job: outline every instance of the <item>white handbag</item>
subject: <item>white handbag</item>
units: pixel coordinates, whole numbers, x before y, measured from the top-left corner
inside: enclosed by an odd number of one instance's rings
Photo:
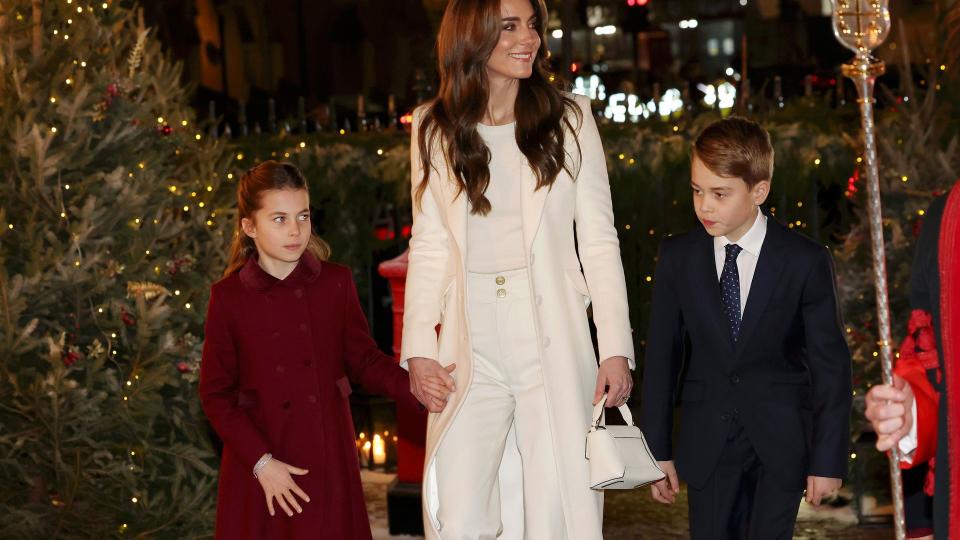
[[[593,413],[594,422],[586,436],[586,458],[589,462],[590,482],[591,489],[632,489],[653,483],[665,477],[648,447],[641,431],[634,423],[631,412],[625,404],[618,408],[627,424],[606,426],[604,408],[607,397],[605,393],[603,397],[595,406]]]

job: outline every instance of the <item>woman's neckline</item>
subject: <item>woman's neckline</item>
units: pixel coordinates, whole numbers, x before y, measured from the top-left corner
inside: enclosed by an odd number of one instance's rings
[[[485,124],[479,121],[477,124],[478,129],[487,130],[502,130],[508,128],[514,128],[516,124],[516,120],[508,123],[502,124]]]

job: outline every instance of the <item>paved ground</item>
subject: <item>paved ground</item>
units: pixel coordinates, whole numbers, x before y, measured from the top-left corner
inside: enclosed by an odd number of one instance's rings
[[[681,490],[677,505],[667,506],[652,502],[647,490],[642,489],[637,491],[608,492],[605,499],[604,540],[622,540],[653,539],[658,540],[683,539],[688,537],[685,490]],[[800,508],[794,540],[820,540],[831,539],[854,540],[885,540],[893,537],[891,528],[868,529],[858,528],[852,507],[833,508],[829,507],[815,508],[804,503]],[[405,536],[390,536],[387,531],[386,491],[394,475],[363,471],[364,490],[375,540],[414,540],[419,537]]]

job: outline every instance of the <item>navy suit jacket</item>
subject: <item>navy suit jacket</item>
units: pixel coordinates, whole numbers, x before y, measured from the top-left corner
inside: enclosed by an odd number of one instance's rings
[[[682,235],[667,238],[661,243],[656,270],[644,368],[642,396],[642,428],[657,460],[675,460],[680,477],[696,488],[704,485],[715,468],[734,417],[740,421],[764,468],[787,489],[803,489],[807,475],[841,478],[846,477],[852,395],[850,353],[844,337],[838,305],[832,259],[827,249],[770,218],[745,308],[738,342],[733,342],[724,319],[712,237],[701,227]],[[681,418],[675,457],[672,443],[673,414],[679,393]]]

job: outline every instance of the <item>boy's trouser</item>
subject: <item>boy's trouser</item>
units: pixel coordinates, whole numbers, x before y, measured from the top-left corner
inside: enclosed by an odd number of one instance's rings
[[[527,271],[516,270],[495,274],[467,273],[467,303],[471,328],[474,370],[473,380],[462,406],[446,434],[436,458],[440,535],[444,540],[495,539],[501,527],[500,488],[498,473],[510,427],[515,424],[516,441],[522,461],[522,479],[503,479],[504,483],[523,490],[523,508],[506,510],[523,512],[524,531],[503,531],[501,538],[524,538],[532,540],[564,540],[566,536],[555,461],[549,429],[547,405],[543,384]]]
[[[689,519],[691,538],[695,540],[771,540],[791,540],[800,502],[803,495],[802,491],[787,490],[771,476],[760,461],[740,422],[734,418],[726,443],[717,466],[705,485],[700,489],[689,486]]]

